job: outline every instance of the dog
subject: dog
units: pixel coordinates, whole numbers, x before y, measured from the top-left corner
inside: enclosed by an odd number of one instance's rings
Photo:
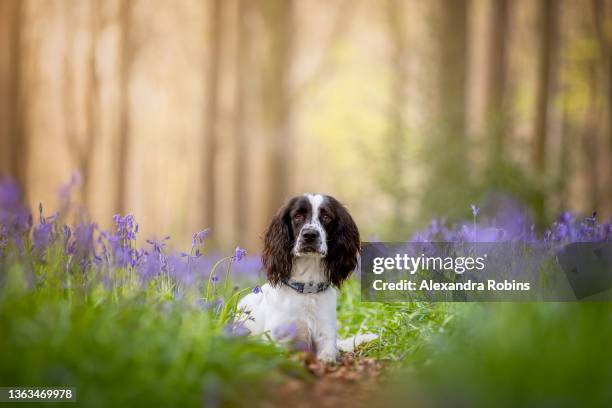
[[[262,262],[267,278],[267,283],[241,300],[237,308],[246,314],[245,327],[253,334],[268,333],[275,341],[292,340],[315,352],[318,360],[325,362],[336,362],[339,351],[352,351],[357,345],[377,338],[372,334],[364,334],[338,341],[336,315],[337,291],[357,266],[360,252],[360,236],[357,226],[346,208],[337,200],[329,195],[315,194],[306,194],[292,198],[278,210],[265,233]]]

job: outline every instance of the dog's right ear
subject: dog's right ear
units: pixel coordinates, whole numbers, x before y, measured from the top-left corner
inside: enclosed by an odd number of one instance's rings
[[[294,200],[291,200],[276,213],[266,231],[264,238],[264,247],[262,255],[262,263],[266,272],[268,281],[274,286],[281,284],[283,281],[289,279],[291,273],[293,258],[292,252],[293,244],[293,239],[289,217],[289,213]]]

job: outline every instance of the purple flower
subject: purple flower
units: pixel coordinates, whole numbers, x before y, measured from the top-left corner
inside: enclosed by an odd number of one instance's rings
[[[166,241],[170,239],[169,235],[161,240],[149,239],[145,241],[150,244],[153,248],[153,249],[156,253],[161,254],[163,251],[163,249],[166,245]]]
[[[257,294],[261,293],[262,291],[259,285],[255,286],[252,290],[252,293]]]
[[[244,337],[250,335],[250,330],[246,328],[242,322],[231,322],[225,326],[223,331],[226,336],[231,337]]]
[[[16,182],[10,179],[0,180],[0,241],[5,245],[10,241],[14,242],[18,249],[22,252],[25,235],[29,232],[32,225],[32,217],[30,212],[22,201],[22,197],[20,189]]]
[[[198,298],[195,302],[195,306],[200,309],[204,310],[208,310],[214,306],[215,305],[211,302],[208,302],[202,298]]]
[[[34,228],[33,233],[33,244],[34,248],[38,255],[42,256],[47,248],[53,241],[53,224],[44,222],[38,225]]]
[[[18,208],[21,204],[21,192],[19,187],[17,183],[12,180],[3,180],[0,184],[0,207],[5,208]]]
[[[139,263],[137,270],[141,279],[143,283],[146,283],[152,279],[159,275],[162,269],[162,265],[159,257],[152,254],[146,254],[143,258],[143,262]]]
[[[85,257],[91,255],[95,255],[93,234],[96,227],[96,225],[91,223],[84,223],[77,225],[74,231],[74,242],[76,249],[81,255]]]
[[[68,244],[72,234],[72,232],[69,226],[67,225],[63,225],[62,230],[62,232],[64,240],[64,247],[67,253],[68,251],[69,253],[68,249],[69,245]]]
[[[140,228],[131,214],[124,216],[117,214],[112,217],[116,227],[115,233],[113,234],[106,231],[101,232],[98,241],[102,248],[102,255],[108,262],[112,262],[119,267],[135,267],[140,261],[145,252],[135,249],[136,234]],[[94,229],[96,224],[91,224],[86,234],[83,234],[82,244],[88,239],[90,228],[93,233],[92,225]]]
[[[217,283],[219,281],[219,277],[215,274],[214,274],[211,279],[211,280],[213,283]]]
[[[237,246],[235,250],[234,259],[237,262],[243,259],[246,255],[246,250]]]
[[[192,247],[195,247],[199,242],[200,246],[203,243],[205,239],[208,235],[211,229],[207,228],[205,229],[200,231],[193,234],[192,239]]]
[[[476,217],[479,213],[480,209],[474,204],[472,204],[470,205],[472,212],[473,216]]]
[[[168,258],[169,269],[173,277],[174,277],[181,283],[185,285],[191,285],[196,277],[194,272],[187,264],[180,256],[170,255]]]
[[[606,242],[611,241],[612,241],[612,223],[607,222],[603,226],[602,241]]]
[[[560,223],[569,224],[573,219],[571,212],[565,211],[567,212],[564,212],[560,215],[558,220]]]
[[[72,173],[70,179],[67,183],[61,185],[58,190],[58,195],[63,206],[65,206],[69,203],[71,194],[75,187],[77,187],[81,182],[81,174],[77,171]]]
[[[290,322],[288,323],[282,324],[278,326],[273,329],[273,337],[278,340],[291,340],[295,338],[297,331],[297,326],[295,322]]]
[[[135,220],[134,215],[128,214],[122,217],[119,213],[113,216],[113,220],[116,226],[116,233],[119,238],[125,242],[130,241],[135,241],[136,237],[139,227]]]

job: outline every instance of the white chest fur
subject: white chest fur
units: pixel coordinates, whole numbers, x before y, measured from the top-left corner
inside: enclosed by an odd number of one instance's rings
[[[336,290],[332,287],[319,293],[303,294],[285,285],[274,287],[265,283],[260,293],[251,293],[241,300],[239,308],[249,312],[249,318],[245,324],[252,334],[269,333],[273,339],[281,341],[291,340],[305,343],[316,350],[318,358],[327,361],[334,361],[337,355],[336,338],[337,334],[336,319]],[[302,282],[325,282],[327,278],[320,258],[312,256],[296,258],[291,275],[292,279]]]

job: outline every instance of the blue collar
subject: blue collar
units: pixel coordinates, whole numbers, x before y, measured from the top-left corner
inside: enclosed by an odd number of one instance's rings
[[[287,280],[282,282],[299,293],[304,294],[313,294],[322,292],[326,290],[330,287],[330,282],[321,282],[317,283],[311,282],[300,282],[293,280]]]

